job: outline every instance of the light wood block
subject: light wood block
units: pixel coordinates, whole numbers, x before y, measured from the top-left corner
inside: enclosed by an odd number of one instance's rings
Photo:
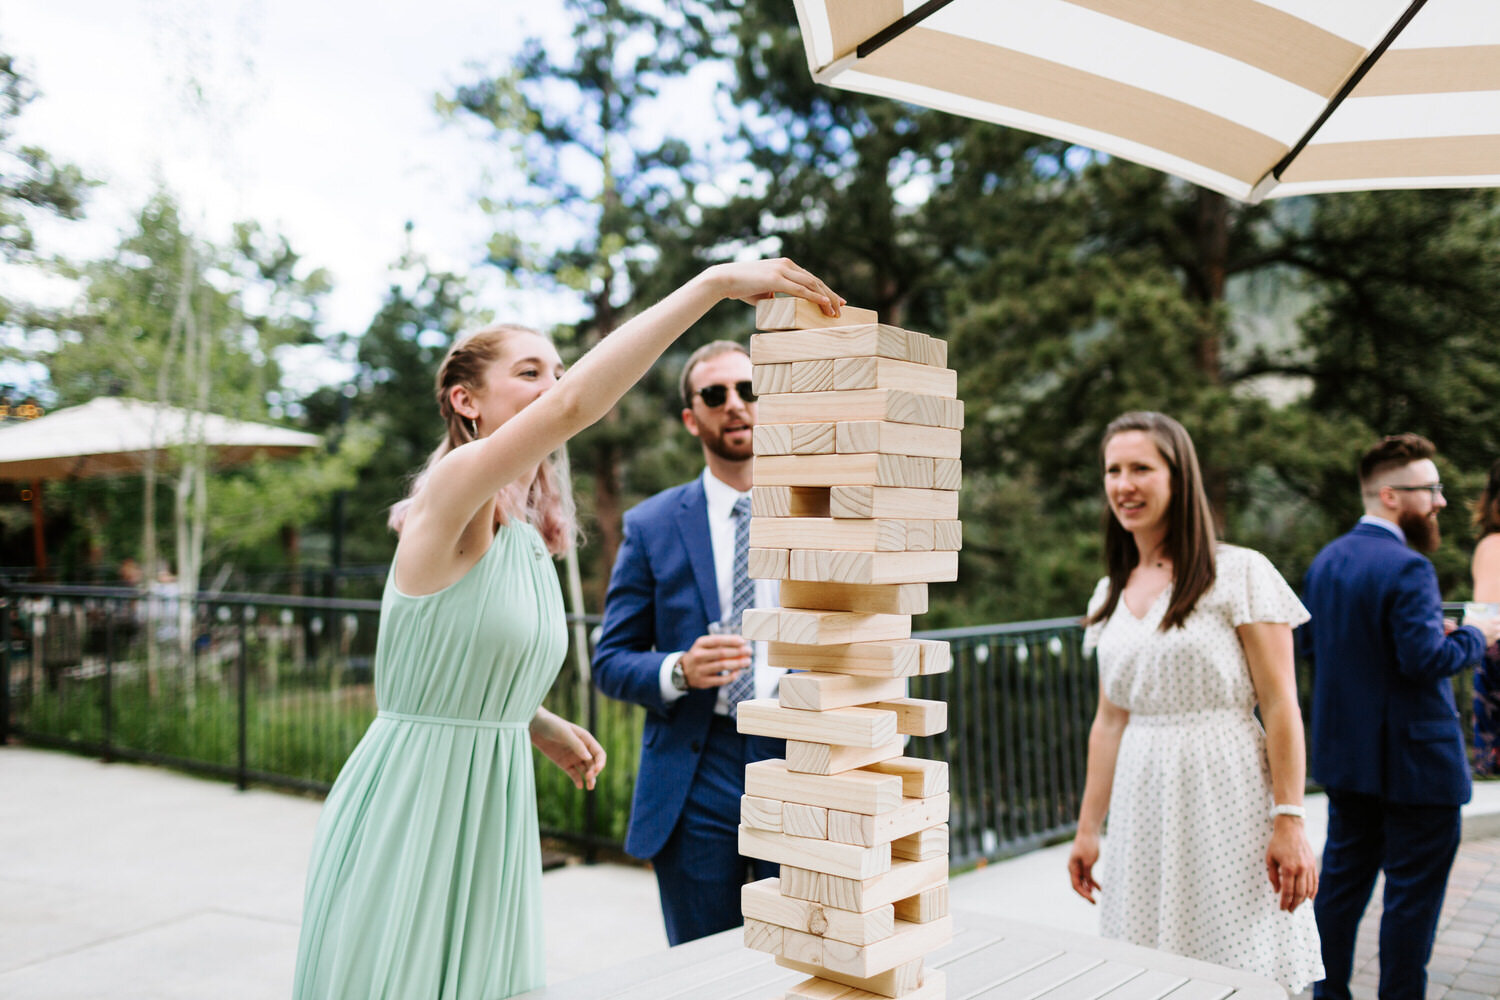
[[[906,526],[905,545],[906,551],[933,551],[937,549],[936,542],[936,522],[928,520],[907,520],[899,522]],[[850,521],[841,519],[838,523],[887,523],[882,521]]]
[[[818,712],[836,708],[857,706],[906,696],[907,680],[903,677],[874,677],[835,673],[813,672],[783,674],[779,684],[778,699],[782,707]]]
[[[920,456],[958,460],[961,447],[961,431],[945,428],[921,426],[916,424],[871,420],[859,421],[840,421],[835,426],[836,451],[840,453],[879,453]],[[797,425],[774,424],[769,426],[803,426]]]
[[[752,641],[768,640],[773,641],[779,638],[778,609],[747,609],[742,613],[740,633],[745,639]]]
[[[919,673],[924,675],[950,672],[952,665],[951,648],[947,641],[918,639],[920,660]]]
[[[958,514],[958,493],[954,491],[875,485],[848,485],[836,484],[829,487],[829,516],[844,518],[924,518],[947,519],[956,518]]]
[[[947,761],[904,757],[869,764],[866,769],[876,773],[898,776],[902,779],[904,797],[924,798],[949,792],[949,769]]]
[[[751,548],[748,553],[747,573],[752,579],[786,579],[790,573],[790,549],[763,549]],[[752,514],[752,525],[755,520]]]
[[[916,960],[949,942],[952,937],[952,919],[950,915],[923,924],[896,920],[894,933],[881,941],[866,945],[855,945],[826,938],[819,938],[790,928],[785,931],[786,948],[796,947],[799,955],[810,953],[810,942],[821,942],[821,959],[813,963],[828,972],[866,979]]]
[[[893,389],[859,389],[824,392],[776,393],[759,396],[757,402],[757,425],[819,422],[834,414],[852,421],[861,420],[887,421],[932,427],[960,429],[964,426],[963,402],[954,399]]]
[[[947,857],[949,853],[949,825],[944,823],[891,841],[892,858],[919,861],[937,857]]]
[[[885,324],[870,323],[806,331],[762,332],[750,336],[749,350],[752,363],[758,365],[853,357],[880,356],[901,360],[925,361],[929,353],[927,345],[901,328]]]
[[[754,518],[750,526],[750,543],[752,547],[877,552],[956,550],[961,547],[961,533],[956,529],[960,522],[911,519],[858,519],[801,516]]]
[[[931,550],[932,522],[888,519],[864,519],[860,520],[806,517],[752,519],[750,527],[750,544],[756,547],[872,551],[904,551],[915,546],[908,544],[908,530],[911,525],[927,532],[928,544],[924,547]]]
[[[894,904],[896,916],[900,919],[916,923],[925,923],[949,915],[949,886],[945,885],[933,887],[906,899],[898,901]]]
[[[851,997],[847,994],[834,994],[840,1000],[865,1000],[861,993],[879,1000],[883,998],[899,998],[903,1000],[941,1000],[947,995],[941,971],[924,972],[923,960],[919,958],[874,977],[863,978],[851,976],[783,955],[777,957],[776,962],[783,967],[857,990]],[[922,994],[915,992],[923,988],[928,976],[937,976],[942,992]],[[815,1000],[826,1000],[823,996]]]
[[[781,894],[794,898],[834,905],[828,902],[827,876],[823,873],[791,866],[781,866]]]
[[[740,822],[746,827],[767,832],[783,833],[783,823],[782,818],[783,802],[779,800],[747,795],[742,795],[741,799]]]
[[[757,424],[753,430],[753,451],[755,455],[832,454],[836,451],[835,423],[808,423],[790,424]]]
[[[861,324],[873,324],[878,322],[878,316],[875,310],[843,305],[836,316],[826,315],[820,306],[807,299],[793,296],[779,296],[756,302],[756,330],[768,331],[812,330]]]
[[[864,846],[893,841],[947,821],[949,816],[950,798],[946,792],[924,798],[906,797],[899,807],[886,813],[868,815],[829,810],[827,839]]]
[[[836,359],[805,360],[791,363],[790,391],[797,392],[822,391],[831,391],[837,387],[834,381]]]
[[[909,331],[909,346],[914,360],[938,368],[947,368],[947,343],[941,339],[924,334],[919,334]]]
[[[784,950],[784,929],[781,925],[748,918],[744,921],[744,943],[747,948],[780,956]]]
[[[772,393],[792,392],[792,363],[752,365],[752,389],[758,395]]]
[[[926,889],[948,882],[947,858],[936,858],[923,861],[893,860],[890,871],[868,879],[860,880],[833,876],[810,869],[787,865],[781,870],[781,890],[783,894],[819,902],[842,909],[864,912],[879,906],[912,896]]]
[[[783,950],[776,960],[785,959],[815,965],[821,960],[822,954],[821,939],[816,936],[801,934],[786,927],[783,931]]]
[[[805,933],[855,944],[868,944],[889,937],[894,931],[894,906],[876,908],[866,913],[839,910],[817,903],[785,896],[780,893],[779,879],[771,878],[744,885],[741,890],[742,912],[746,917],[794,929]]]
[[[790,557],[788,578],[805,581],[871,584],[945,582],[957,580],[958,562],[957,553],[952,551],[910,552],[866,552],[792,549]]]
[[[887,388],[952,398],[956,397],[957,374],[954,370],[925,364],[871,356],[855,358],[841,358],[833,361],[832,384],[830,388],[840,390]]]
[[[827,840],[828,809],[799,803],[788,802],[783,804],[783,833],[788,836],[821,840]]]
[[[788,669],[880,677],[903,677],[917,674],[921,668],[924,640],[886,640],[871,642],[860,642],[830,646],[807,646],[777,642],[767,646],[767,663]]]
[[[932,487],[936,489],[956,491],[960,489],[962,484],[961,463],[958,459],[939,458],[934,460]]]
[[[824,743],[790,740],[786,742],[786,760],[789,771],[825,775],[838,774],[885,760],[900,757],[904,749],[904,743],[899,739],[883,747],[867,748],[842,746]]]
[[[756,609],[759,613],[753,616],[746,610],[741,631],[747,639],[788,642],[806,645],[822,645],[845,644],[855,641],[873,641],[909,638],[911,630],[910,615],[885,615],[838,611],[817,611],[802,609]]]
[[[754,486],[751,492],[753,518],[800,517],[829,517],[829,487],[773,486]]]
[[[886,1000],[886,994],[874,993],[831,980],[814,977],[792,987],[781,1000]],[[945,970],[925,969],[922,973],[920,986],[899,994],[899,1000],[947,1000]]]
[[[737,709],[737,729],[742,734],[820,742],[830,742],[859,747],[873,747],[886,745],[897,738],[897,717],[895,711],[880,711],[859,707],[850,707],[817,712],[783,708],[773,698],[741,701]]]
[[[931,736],[945,731],[947,727],[947,705],[945,701],[925,699],[901,698],[875,703],[874,707],[896,712],[898,716],[898,731],[904,735],[919,736]]]
[[[787,580],[780,585],[780,605],[785,608],[826,609],[885,614],[922,614],[928,611],[928,589],[926,584],[905,584],[870,586],[834,583],[813,583]]]
[[[831,359],[754,365],[752,369],[752,386],[757,395],[775,393],[817,391],[830,391],[837,388],[834,381],[835,360]]]
[[[790,771],[782,759],[770,759],[747,764],[745,770],[745,789],[747,794],[862,814],[878,814],[895,808],[901,801],[902,782],[898,777],[878,774],[864,770],[855,770],[832,776],[813,775]],[[889,902],[899,897],[892,896],[885,900]],[[843,907],[865,909],[870,907]]]
[[[931,489],[936,480],[935,463],[942,460],[921,456],[901,456],[868,453],[862,454],[816,456],[786,455],[759,456],[753,460],[752,477],[755,486],[801,486],[805,487],[870,486]]]
[[[741,855],[777,863],[818,870],[833,876],[862,879],[889,871],[891,863],[890,844],[864,847],[833,842],[824,839],[810,839],[754,830],[741,826],[739,830],[738,848]]]

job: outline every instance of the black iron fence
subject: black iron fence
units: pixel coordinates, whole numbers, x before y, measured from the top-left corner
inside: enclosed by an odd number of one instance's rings
[[[378,601],[254,594],[201,594],[193,601],[165,590],[11,584],[0,590],[0,743],[11,736],[104,758],[149,761],[229,779],[317,793],[325,792],[375,714],[372,668],[379,609]],[[1015,854],[1070,835],[1082,793],[1088,732],[1097,696],[1096,667],[1081,651],[1081,630],[1073,617],[921,634],[951,643],[953,671],[913,679],[911,695],[947,701],[950,724],[944,734],[913,740],[908,753],[950,762],[950,847],[955,867]],[[594,792],[580,795],[558,769],[544,764],[537,769],[538,805],[543,831],[592,849],[622,844],[637,770],[642,711],[601,696],[580,673],[573,650],[547,699],[548,708],[584,723],[602,742],[611,760]],[[1466,671],[1456,686],[1466,732],[1470,729],[1471,690]]]

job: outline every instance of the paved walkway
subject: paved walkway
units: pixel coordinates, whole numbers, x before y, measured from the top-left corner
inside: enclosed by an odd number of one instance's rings
[[[1500,836],[1464,841],[1452,872],[1440,919],[1437,942],[1429,966],[1428,1000],[1494,1000],[1500,996]],[[1378,883],[1357,940],[1355,969],[1350,988],[1355,1000],[1376,1000],[1378,983],[1378,921],[1383,880]]]
[[[151,767],[109,764],[62,753],[0,746],[0,997],[15,1000],[201,1000],[206,997],[285,1000],[292,975],[306,862],[321,802],[266,790],[236,791],[230,786]],[[643,868],[618,865],[576,866],[550,871],[542,877],[549,982],[559,982],[666,948],[652,875]],[[1466,840],[1452,878],[1432,971],[1431,1000],[1475,1000],[1500,996],[1500,784],[1485,784],[1466,813]],[[1066,888],[1064,844],[955,877],[951,889],[953,907],[1087,933],[1097,931],[1097,911]],[[1373,998],[1373,921],[1365,921],[1356,996]],[[1310,799],[1309,833],[1317,848],[1323,837],[1320,797]]]

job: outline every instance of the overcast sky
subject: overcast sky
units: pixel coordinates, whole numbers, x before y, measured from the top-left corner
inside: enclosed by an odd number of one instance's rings
[[[480,256],[488,225],[473,205],[483,171],[495,158],[458,128],[444,126],[433,109],[433,94],[478,76],[477,65],[496,70],[525,36],[566,37],[560,0],[7,0],[0,8],[0,48],[15,55],[41,95],[20,117],[18,140],[37,144],[106,183],[91,196],[87,224],[47,227],[48,247],[86,255],[107,253],[160,179],[182,200],[189,223],[211,238],[223,241],[235,219],[250,218],[285,236],[311,263],[331,270],[337,288],[324,307],[327,329],[360,332],[368,323],[388,282],[387,267],[400,253],[407,219],[414,221],[416,246],[441,266],[466,271]],[[573,317],[568,302],[489,291],[486,304],[522,321],[542,326]]]

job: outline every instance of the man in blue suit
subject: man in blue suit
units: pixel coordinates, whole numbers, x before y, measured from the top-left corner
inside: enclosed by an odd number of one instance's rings
[[[1436,572],[1422,552],[1435,551],[1440,540],[1437,515],[1446,505],[1430,442],[1414,433],[1387,437],[1363,454],[1358,473],[1366,513],[1352,530],[1323,548],[1306,573],[1303,600],[1313,617],[1298,633],[1299,650],[1313,662],[1311,774],[1327,790],[1329,818],[1320,885],[1314,902],[1327,978],[1313,988],[1315,997],[1348,1000],[1357,927],[1380,871],[1387,877],[1379,941],[1381,1000],[1423,1000],[1436,923],[1460,836],[1460,808],[1471,796],[1469,766],[1450,677],[1479,661],[1486,646],[1500,636],[1500,619],[1455,628],[1443,619]]]
[[[668,938],[672,946],[740,925],[740,888],[747,880],[775,876],[776,866],[739,855],[737,831],[746,763],[784,754],[784,743],[738,734],[733,714],[739,698],[773,696],[782,670],[764,665],[763,656],[736,634],[709,634],[709,623],[733,618],[742,607],[775,607],[778,583],[739,576],[736,590],[736,548],[747,545],[755,400],[749,357],[739,344],[717,340],[689,357],[680,380],[684,425],[701,442],[706,468],[700,477],[649,498],[625,514],[623,540],[609,584],[602,630],[593,661],[595,683],[608,696],[642,705],[646,712],[639,771],[625,847],[629,854],[653,861]]]

